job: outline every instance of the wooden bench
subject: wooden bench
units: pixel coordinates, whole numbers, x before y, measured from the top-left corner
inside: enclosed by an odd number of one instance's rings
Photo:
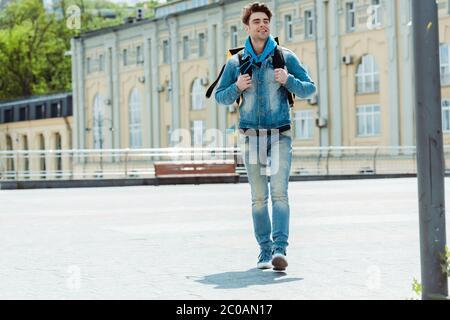
[[[226,183],[231,182],[236,184],[239,180],[239,175],[236,171],[236,164],[233,162],[155,162],[154,165],[157,184],[189,184],[212,183]]]

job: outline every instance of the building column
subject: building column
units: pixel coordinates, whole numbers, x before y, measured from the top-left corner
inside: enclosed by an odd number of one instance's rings
[[[79,97],[79,92],[80,88],[78,86],[79,82],[78,79],[79,75],[79,71],[77,67],[78,63],[78,59],[81,59],[78,55],[77,45],[77,41],[74,37],[71,40],[71,47],[72,69],[72,98],[73,126],[73,130],[72,141],[73,149],[79,149],[79,140],[80,142],[79,133],[80,135],[79,126],[79,114],[78,110],[80,106]],[[80,133],[83,134],[83,132]]]
[[[146,147],[151,148],[153,144],[152,139],[153,124],[152,117],[152,93],[151,64],[151,52],[150,54],[151,46],[151,35],[150,30],[146,29],[142,32],[142,37],[144,42],[143,46],[144,66],[144,79],[145,77],[144,86],[144,109],[143,134],[146,134],[147,138],[147,143]]]
[[[114,45],[114,41],[113,37],[105,38],[103,49],[104,47],[105,70],[107,87],[106,92],[106,96],[102,97],[105,108],[105,118],[110,119],[110,122],[105,122],[106,128],[113,128],[114,123],[113,120],[113,111],[112,113],[113,105],[113,96],[114,92],[113,85],[113,78],[112,71],[113,67],[112,62],[112,54]],[[105,148],[114,148],[113,144],[113,140],[114,130],[107,129],[105,132],[105,142],[104,144]]]
[[[217,23],[220,21],[218,14],[210,14],[207,18],[207,35],[206,40],[208,45],[207,47],[208,57],[211,57],[208,59],[209,81],[211,84],[215,79],[218,74],[218,49],[217,42],[222,42],[222,34],[219,40],[218,31],[218,27]],[[217,128],[218,124],[217,119],[217,109],[221,107],[217,104],[213,95],[211,99],[207,99],[206,104],[207,108],[209,111],[209,128]],[[224,108],[223,106],[220,108]]]
[[[86,149],[85,136],[86,132],[85,129],[86,125],[85,114],[86,105],[85,104],[85,66],[85,55],[84,40],[80,39],[77,46],[77,88],[78,92],[77,99],[77,103],[74,107],[77,111],[77,124],[78,140],[78,144],[77,148],[82,149]]]
[[[180,79],[179,70],[179,63],[178,50],[179,46],[178,39],[178,22],[176,17],[172,17],[168,19],[170,39],[171,70],[171,94],[172,120],[171,122],[172,130],[175,130],[181,127],[180,116],[180,93],[179,77]]]
[[[328,11],[329,13],[328,18],[330,22],[329,28],[330,36],[330,47],[331,69],[332,76],[331,83],[333,84],[330,89],[332,99],[332,121],[330,118],[331,128],[331,146],[338,147],[342,146],[342,101],[341,96],[342,96],[341,73],[341,55],[340,36],[339,6],[335,1],[330,1],[328,4]]]
[[[218,68],[226,63],[226,54],[224,32],[224,6],[221,4],[219,14],[219,23],[217,26],[217,55],[216,72],[217,73],[219,72]],[[209,128],[219,129],[222,134],[223,141],[217,143],[222,143],[222,147],[226,145],[227,113],[227,108],[220,108],[218,104],[215,101],[214,97],[211,97],[214,102],[213,108],[215,109],[218,114],[218,125],[214,126],[210,123]]]
[[[158,91],[158,87],[160,83],[159,74],[159,40],[157,36],[157,24],[155,23],[153,27],[150,31],[150,54],[149,65],[151,69],[150,78],[151,78],[150,82],[151,86],[150,88],[151,96],[151,111],[152,127],[153,131],[151,132],[152,138],[152,147],[156,148],[160,148],[161,144],[161,125],[159,109],[160,103],[160,95]]]
[[[388,44],[389,93],[389,108],[387,109],[389,117],[389,146],[398,146],[400,143],[400,138],[399,106],[399,90],[398,68],[397,27],[397,6],[396,1],[387,1],[386,4],[387,22],[386,29]]]
[[[112,40],[111,47],[111,56],[112,66],[111,70],[112,74],[112,113],[112,123],[113,133],[112,135],[113,139],[112,145],[114,149],[120,149],[121,147],[120,137],[121,133],[120,122],[120,81],[119,70],[121,62],[120,55],[120,51],[119,47],[118,36],[116,32],[114,32],[114,36]]]
[[[402,97],[402,111],[403,115],[402,119],[401,132],[402,139],[401,144],[404,146],[412,146],[416,145],[415,141],[414,118],[414,113],[415,99],[413,93],[414,76],[413,71],[412,31],[412,26],[409,24],[411,20],[410,11],[411,13],[411,0],[401,0],[401,10],[399,11],[401,16],[401,31],[402,50],[403,54],[401,58],[403,64],[402,71],[401,91]]]
[[[282,23],[279,17],[279,0],[274,0],[272,1],[273,5],[273,9],[272,24],[271,28],[272,32],[271,31],[272,35],[279,35],[279,31],[281,27],[281,23]]]
[[[322,0],[316,0],[315,6],[316,18],[315,16],[316,26],[316,40],[317,62],[317,75],[318,89],[319,111],[319,117],[324,118],[328,120],[328,59],[327,52],[328,54],[327,37],[327,21],[326,6],[329,5]],[[320,146],[329,146],[329,133],[328,126],[320,129]]]

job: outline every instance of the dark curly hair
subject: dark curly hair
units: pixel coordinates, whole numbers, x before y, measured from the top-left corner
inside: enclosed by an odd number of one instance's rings
[[[248,5],[243,8],[242,21],[245,25],[248,25],[251,14],[255,13],[256,12],[262,12],[266,14],[269,18],[270,21],[272,17],[272,13],[270,9],[266,4],[258,2],[255,2]]]

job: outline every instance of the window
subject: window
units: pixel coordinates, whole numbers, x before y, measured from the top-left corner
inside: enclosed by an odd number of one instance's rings
[[[449,53],[450,55],[449,45],[447,44],[441,44],[440,47],[440,71],[441,85],[450,85],[450,60]]]
[[[169,54],[169,42],[168,40],[164,40],[163,43],[163,62],[164,64],[168,64],[170,59]]]
[[[56,153],[55,156],[56,172],[56,176],[57,178],[61,178],[62,174],[62,158],[61,153]],[[54,149],[57,150],[61,150],[62,148],[62,141],[61,136],[59,133],[55,133],[55,142]]]
[[[442,102],[442,129],[444,133],[450,133],[450,99],[444,99]]]
[[[195,120],[191,122],[191,142],[192,146],[203,146],[204,141],[205,125],[205,121],[201,120]]]
[[[141,117],[141,113],[140,96],[138,91],[135,87],[131,92],[129,99],[129,126],[130,138],[129,142],[130,148],[137,148],[142,147],[142,138]]]
[[[4,121],[5,123],[10,122],[14,121],[13,120],[13,109],[8,109],[4,111]]]
[[[144,62],[144,58],[142,50],[142,47],[141,46],[137,46],[136,49],[136,63],[139,64],[143,64]]]
[[[230,35],[231,33],[231,48],[235,48],[238,47],[238,34],[237,27],[235,26],[231,26]]]
[[[357,127],[358,125],[357,132],[358,136],[363,137],[374,136],[380,134],[380,105],[365,105],[357,107]]]
[[[43,119],[45,116],[45,105],[37,105],[35,111],[35,118],[38,119]]]
[[[346,28],[347,32],[351,32],[355,31],[355,9],[354,2],[347,2],[346,5]]]
[[[126,66],[128,65],[128,51],[127,49],[123,49],[123,65]]]
[[[290,15],[286,15],[285,18],[285,37],[286,41],[292,41],[293,37],[293,29],[292,16]]]
[[[373,12],[372,21],[372,25],[374,28],[378,28],[381,27],[381,7],[380,0],[373,0],[371,1],[373,9],[372,14]]]
[[[24,121],[28,120],[28,107],[21,107],[19,110],[19,121]]]
[[[41,175],[41,178],[45,179],[46,177],[46,160],[45,153],[41,152],[39,156],[39,167]],[[39,150],[45,150],[46,148],[45,143],[45,139],[43,135],[44,134],[39,134],[38,139]]]
[[[61,117],[61,107],[60,103],[52,103],[51,106],[51,117]]]
[[[205,35],[204,33],[200,33],[199,35],[198,44],[198,53],[199,57],[203,57],[205,54]]]
[[[295,135],[297,139],[305,140],[312,139],[313,135],[313,121],[312,110],[301,110],[303,111],[298,111],[294,113]]]
[[[189,38],[188,36],[184,36],[183,39],[183,58],[184,60],[188,60],[189,58]]]
[[[361,62],[357,68],[356,80],[357,84],[357,93],[370,93],[379,91],[379,72],[378,67],[373,56],[369,55],[364,55]]]
[[[197,110],[204,109],[205,107],[205,98],[204,100],[205,95],[204,88],[201,83],[201,80],[198,78],[194,80],[194,81],[191,88],[191,109],[193,110]]]
[[[314,34],[314,19],[312,13],[312,11],[308,10],[306,11],[305,12],[305,38],[309,38],[307,39],[313,38]]]
[[[104,56],[102,53],[99,57],[99,71],[104,71]]]
[[[94,98],[93,109],[93,121],[92,125],[93,129],[93,145],[94,149],[101,149],[103,148],[104,140],[104,132],[103,128],[104,122],[104,114],[101,97],[99,94],[96,94]]]
[[[90,74],[92,71],[91,57],[90,59],[88,56],[86,63],[87,74]]]

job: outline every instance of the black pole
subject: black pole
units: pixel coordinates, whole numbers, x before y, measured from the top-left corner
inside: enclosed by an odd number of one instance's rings
[[[416,107],[417,176],[418,182],[420,239],[422,299],[431,299],[448,295],[447,274],[443,272],[442,267],[443,261],[441,256],[445,251],[446,240],[445,215],[444,170],[445,166],[443,150],[441,103],[441,88],[440,81],[438,12],[436,0],[412,0],[412,15],[415,81]]]

